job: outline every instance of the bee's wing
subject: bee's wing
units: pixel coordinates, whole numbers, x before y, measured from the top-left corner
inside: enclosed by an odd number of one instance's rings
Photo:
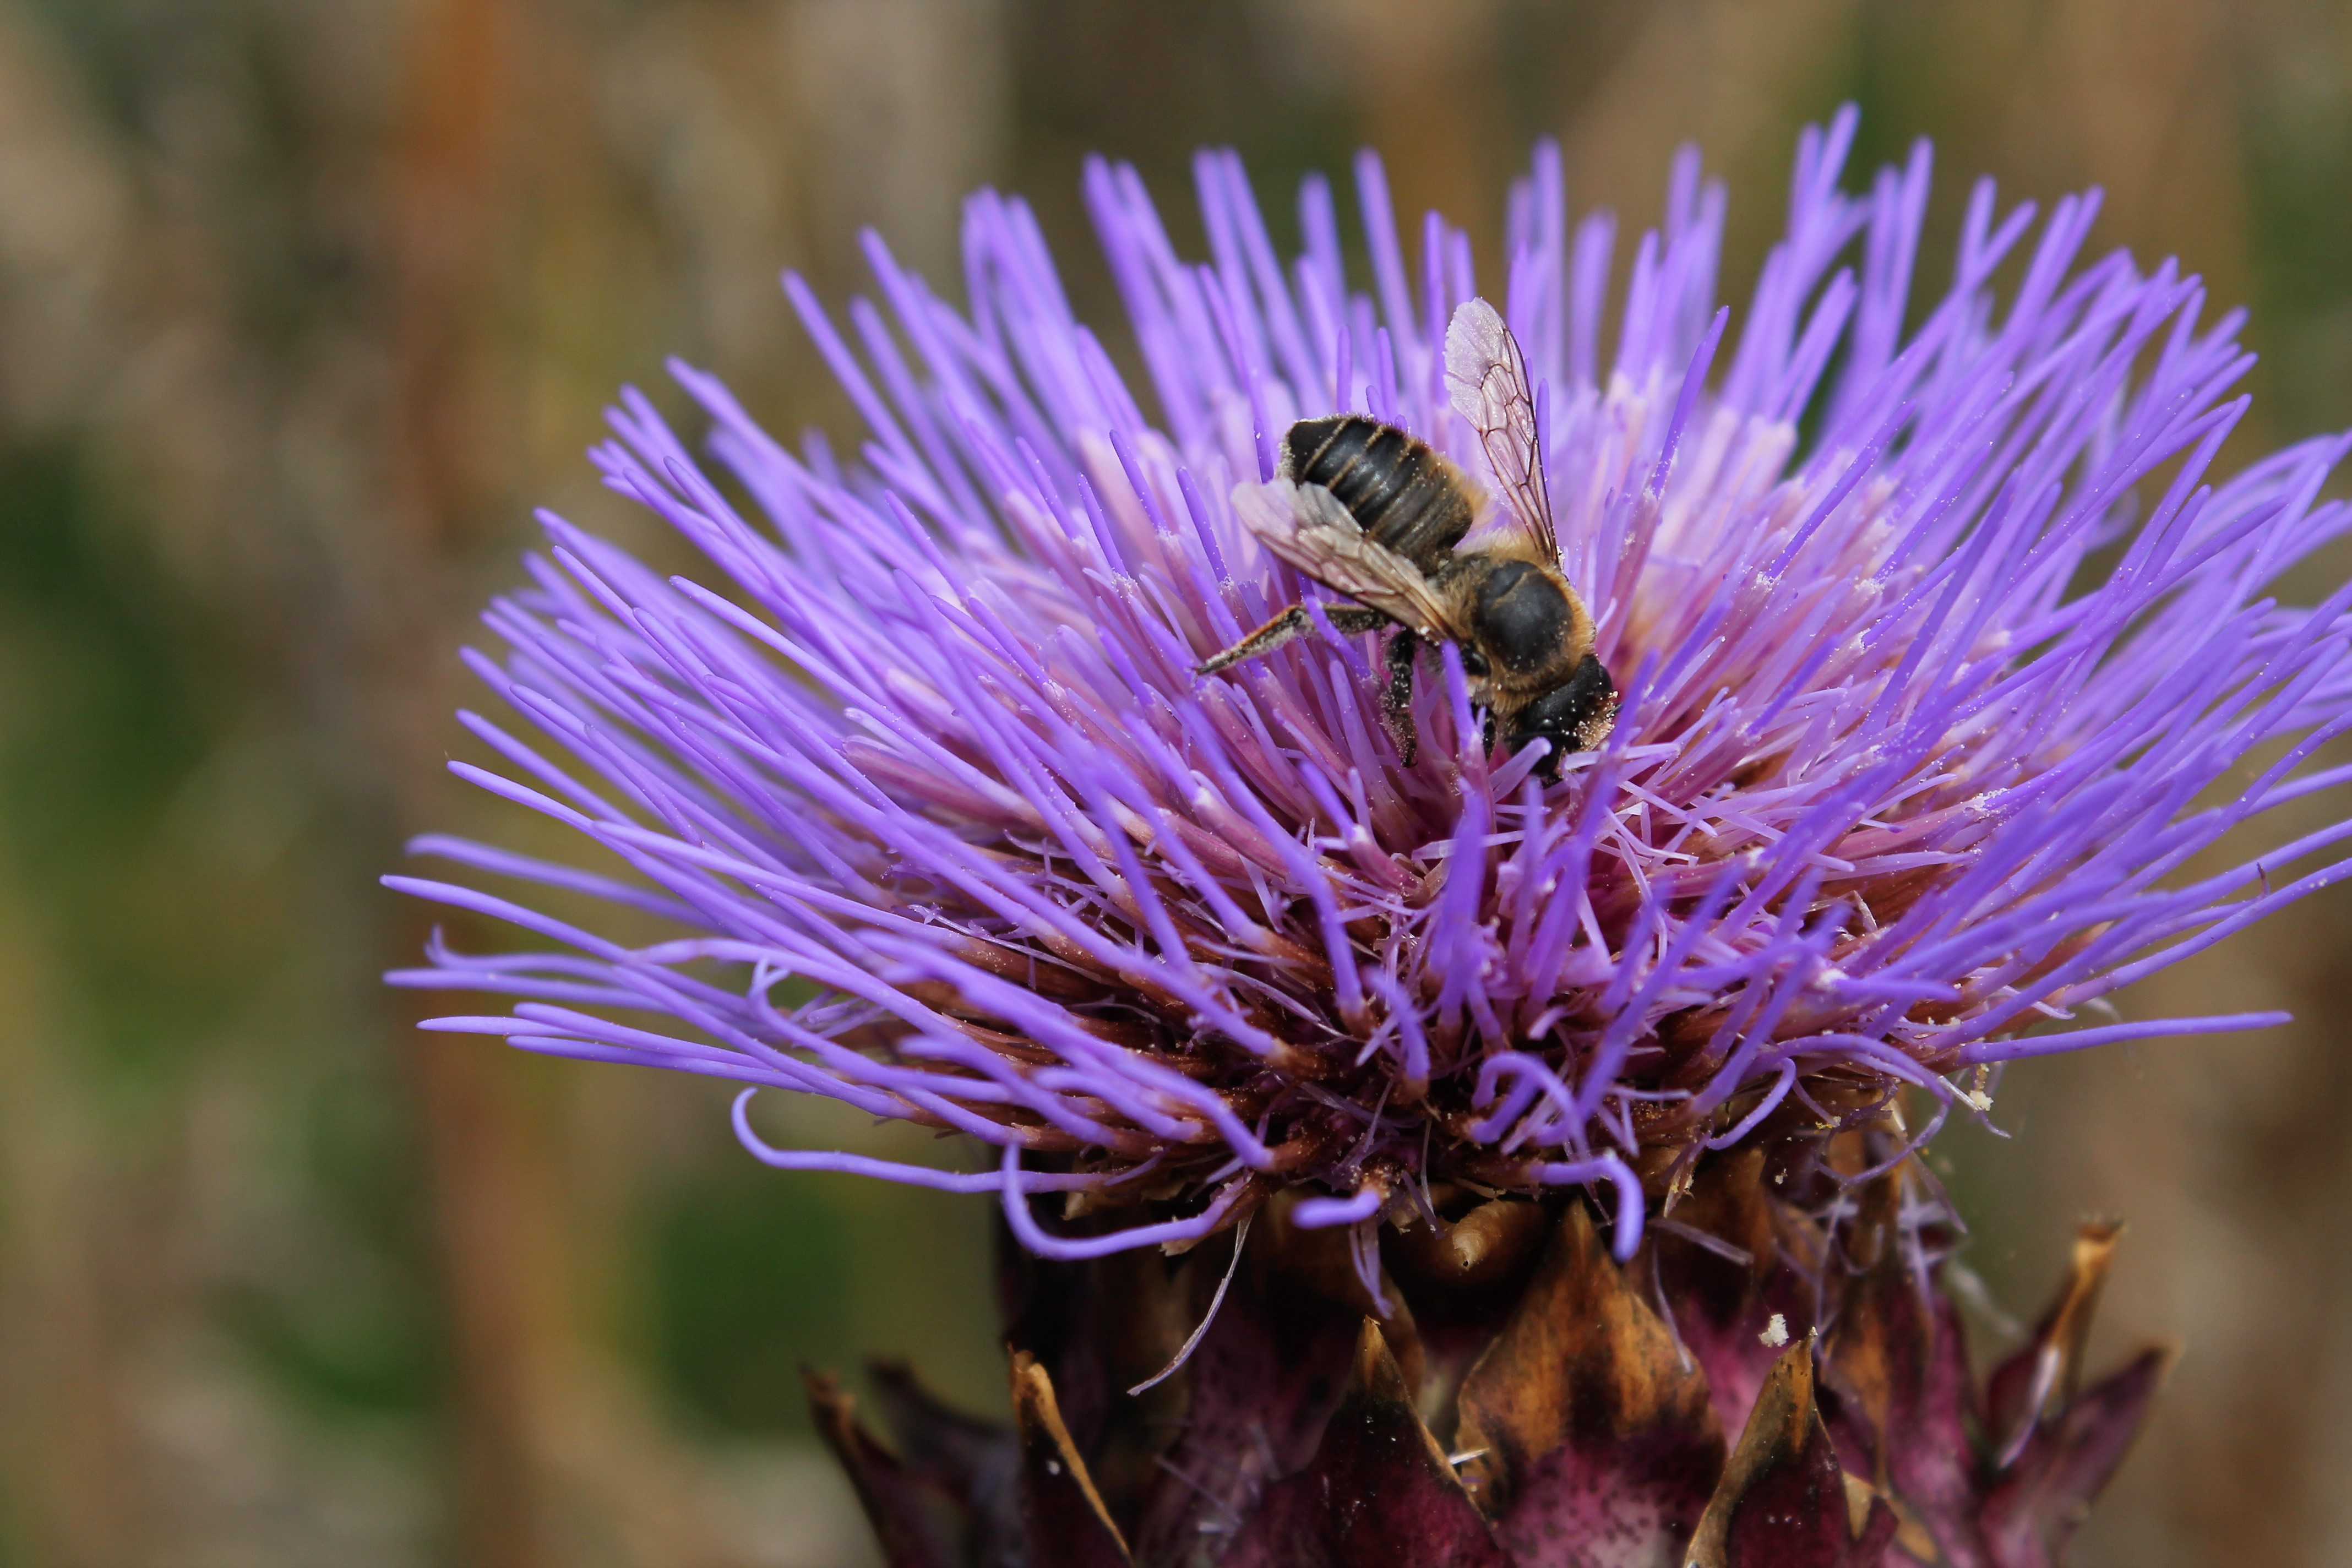
[[[1462,304],[1454,314],[1446,337],[1446,374],[1453,406],[1477,432],[1493,474],[1517,521],[1549,564],[1558,563],[1559,550],[1538,437],[1535,405],[1521,349],[1493,305],[1475,298]]]
[[[1463,640],[1463,631],[1428,580],[1410,560],[1369,537],[1333,493],[1322,486],[1278,481],[1237,486],[1233,498],[1239,518],[1274,553],[1307,575],[1433,639]]]

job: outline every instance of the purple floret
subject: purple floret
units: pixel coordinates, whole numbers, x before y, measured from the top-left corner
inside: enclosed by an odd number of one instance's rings
[[[1898,1085],[1982,1114],[1990,1064],[2130,1037],[2247,1028],[2282,1015],[2117,1021],[2101,998],[2344,875],[2342,822],[2254,859],[2205,853],[2245,820],[2352,775],[2312,760],[2352,721],[2346,589],[2309,610],[2264,596],[2283,571],[2347,528],[2346,507],[2316,498],[2347,438],[2306,440],[2218,483],[2206,471],[2245,409],[2237,312],[2203,325],[2200,284],[2117,253],[2083,264],[2095,196],[2000,212],[1986,182],[1969,203],[1948,293],[1912,302],[1930,161],[1925,144],[1857,198],[1839,190],[1852,111],[1801,140],[1786,235],[1738,318],[1716,304],[1725,193],[1683,155],[1663,226],[1637,246],[1612,357],[1602,344],[1613,221],[1567,222],[1555,148],[1514,191],[1497,301],[1528,354],[1561,544],[1624,702],[1609,745],[1540,773],[1541,747],[1489,755],[1454,647],[1423,659],[1411,768],[1382,728],[1375,639],[1323,634],[1205,679],[1192,667],[1297,598],[1339,604],[1271,556],[1234,515],[1234,488],[1266,479],[1291,421],[1348,408],[1403,424],[1483,475],[1443,381],[1444,325],[1475,284],[1467,237],[1431,214],[1409,264],[1376,159],[1356,167],[1373,288],[1350,290],[1329,188],[1311,178],[1299,195],[1303,255],[1279,257],[1233,154],[1197,163],[1211,264],[1180,260],[1133,170],[1094,163],[1085,186],[1150,382],[1139,397],[1069,306],[1028,208],[988,192],[968,204],[961,311],[866,242],[882,303],[852,302],[846,337],[796,278],[787,290],[870,431],[855,466],[780,447],[706,374],[673,367],[711,423],[710,455],[753,504],[744,516],[641,395],[625,394],[597,466],[708,553],[709,580],[668,579],[551,514],[529,590],[488,613],[507,658],[468,658],[521,724],[463,719],[507,763],[458,774],[575,829],[626,868],[621,879],[437,837],[414,847],[501,878],[588,893],[675,923],[671,940],[634,947],[474,888],[398,877],[392,886],[522,926],[541,946],[492,956],[435,948],[395,984],[511,995],[510,1013],[434,1022],[551,1054],[650,1065],[818,1094],[994,1144],[999,1168],[966,1175],[761,1143],[737,1102],[736,1131],[768,1163],[1001,1193],[1024,1242],[1056,1257],[1199,1238],[1299,1185],[1298,1222],[1367,1226],[1434,1175],[1516,1188],[1614,1182],[1621,1253],[1640,1231],[1643,1187],[1802,1108],[1810,1124],[1873,1114]],[[1017,1194],[1054,1189],[1127,1226],[1049,1234]],[[2023,274],[2005,303],[1988,280],[2014,258]]]

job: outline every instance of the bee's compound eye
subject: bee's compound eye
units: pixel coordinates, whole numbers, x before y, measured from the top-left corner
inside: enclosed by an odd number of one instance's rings
[[[1569,687],[1561,687],[1541,695],[1520,710],[1515,728],[1514,741],[1522,741],[1540,735],[1561,736],[1572,726],[1579,705]]]

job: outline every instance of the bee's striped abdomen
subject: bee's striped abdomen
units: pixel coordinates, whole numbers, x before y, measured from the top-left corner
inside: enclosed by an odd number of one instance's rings
[[[1443,568],[1473,521],[1472,504],[1462,478],[1425,443],[1398,428],[1356,414],[1294,423],[1285,437],[1285,470],[1294,481],[1328,488],[1370,538],[1411,561],[1426,574]]]

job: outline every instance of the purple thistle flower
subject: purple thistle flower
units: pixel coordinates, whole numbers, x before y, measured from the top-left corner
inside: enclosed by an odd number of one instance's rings
[[[484,872],[590,894],[677,922],[674,940],[632,947],[491,892],[404,877],[391,886],[523,926],[551,949],[478,956],[443,944],[395,984],[510,994],[509,1014],[435,1020],[537,1051],[738,1079],[737,1133],[765,1162],[1001,1194],[1020,1238],[1055,1258],[1200,1239],[1297,1186],[1297,1223],[1371,1227],[1434,1174],[1507,1189],[1614,1183],[1619,1256],[1631,1252],[1645,1202],[1697,1158],[1773,1124],[1853,1123],[1903,1088],[1980,1116],[1999,1063],[2134,1037],[2248,1028],[2283,1015],[2073,1024],[2115,992],[2336,879],[2345,822],[2221,871],[2205,853],[2251,817],[2352,776],[2312,760],[2352,722],[2345,589],[2314,610],[2278,606],[2267,586],[2348,521],[2319,491],[2347,438],[2306,440],[2218,483],[2206,471],[2245,409],[2237,312],[2206,325],[2199,281],[2115,254],[2082,262],[2096,196],[2000,212],[1989,181],[1972,194],[1948,292],[1915,310],[1911,284],[1930,174],[1926,144],[1856,198],[1837,184],[1856,122],[1851,110],[1801,139],[1787,228],[1735,330],[1715,301],[1725,194],[1682,154],[1663,225],[1636,247],[1612,356],[1603,355],[1613,220],[1567,221],[1556,148],[1514,189],[1497,304],[1528,353],[1566,573],[1588,603],[1623,707],[1610,742],[1542,777],[1543,747],[1490,754],[1454,645],[1423,664],[1411,767],[1382,727],[1375,640],[1330,630],[1208,679],[1192,667],[1313,587],[1236,521],[1235,487],[1266,481],[1291,421],[1347,409],[1402,425],[1484,476],[1444,386],[1444,327],[1476,284],[1467,237],[1430,214],[1409,261],[1375,158],[1356,166],[1373,288],[1350,289],[1330,188],[1310,178],[1298,198],[1304,254],[1280,258],[1232,153],[1196,163],[1212,262],[1180,260],[1133,170],[1093,163],[1085,190],[1129,313],[1156,419],[1071,310],[1027,207],[988,192],[968,204],[961,311],[866,240],[882,304],[854,300],[845,336],[797,278],[784,287],[871,433],[855,467],[780,447],[706,374],[672,367],[712,422],[710,453],[756,508],[744,516],[641,395],[626,393],[596,464],[707,553],[719,576],[668,579],[551,514],[530,590],[490,609],[507,659],[467,657],[522,726],[463,716],[509,766],[454,772],[574,829],[635,873],[628,882],[441,837],[413,847]],[[992,1144],[1000,1168],[967,1175],[760,1142],[743,1102],[767,1086],[814,1093]],[[1063,1190],[1131,1224],[1051,1234],[1021,1194]],[[2024,271],[2005,302],[1988,282],[2012,258]]]

